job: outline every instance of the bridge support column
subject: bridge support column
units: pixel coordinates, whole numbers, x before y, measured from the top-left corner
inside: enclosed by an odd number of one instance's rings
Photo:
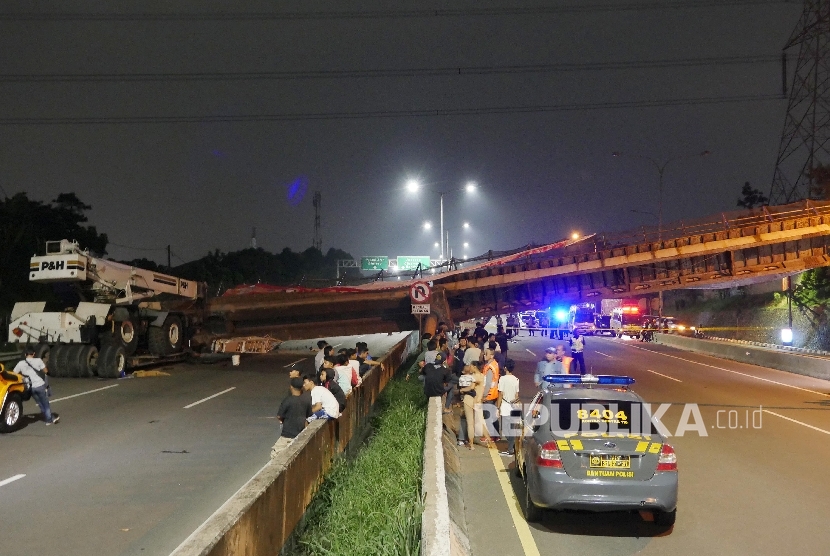
[[[424,326],[423,333],[429,333],[432,335],[434,335],[437,329],[438,319],[437,315],[433,314],[428,314],[424,322]]]

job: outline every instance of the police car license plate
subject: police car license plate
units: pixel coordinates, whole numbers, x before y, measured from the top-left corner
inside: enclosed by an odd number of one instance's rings
[[[590,468],[615,469],[628,469],[631,467],[630,456],[626,455],[614,455],[603,454],[599,455],[591,455],[589,459]]]

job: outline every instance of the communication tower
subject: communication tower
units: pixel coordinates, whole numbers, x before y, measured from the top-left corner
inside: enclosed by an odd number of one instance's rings
[[[786,51],[798,46],[798,55],[789,93],[788,106],[770,193],[770,204],[788,203],[821,195],[821,187],[817,187],[815,168],[830,161],[830,0],[804,0],[802,15],[797,26],[786,44],[782,55],[784,96],[787,95]]]

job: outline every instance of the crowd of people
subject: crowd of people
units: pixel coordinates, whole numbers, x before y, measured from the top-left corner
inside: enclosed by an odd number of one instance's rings
[[[415,376],[422,381],[425,396],[442,398],[444,414],[458,416],[455,426],[459,445],[474,450],[475,444],[493,447],[501,434],[507,441],[507,447],[501,455],[513,456],[516,431],[506,432],[506,418],[520,415],[519,378],[514,375],[515,362],[508,356],[512,335],[497,318],[496,332],[487,332],[484,322],[477,322],[472,330],[468,328],[451,330],[445,323],[438,323],[435,333],[425,333],[421,336],[417,357],[406,373],[406,381]],[[316,373],[303,376],[295,368],[289,372],[291,393],[281,404],[278,417],[282,425],[282,435],[272,449],[272,458],[291,442],[310,421],[322,418],[337,419],[345,407],[347,398],[369,370],[378,363],[369,356],[367,344],[359,341],[354,349],[341,349],[337,352],[324,340],[320,340],[314,362]],[[563,344],[547,348],[541,361],[537,363],[534,378],[536,389],[543,388],[543,376],[576,373],[585,374],[584,350],[585,338],[576,331],[570,341],[570,356]],[[491,435],[484,422],[491,422],[498,436]],[[453,406],[461,410],[455,413]]]
[[[279,408],[277,417],[282,425],[281,435],[271,450],[271,458],[275,457],[295,439],[309,423],[317,419],[338,419],[346,406],[347,399],[352,393],[353,389],[361,384],[364,376],[379,363],[370,356],[368,346],[365,342],[357,342],[355,348],[342,348],[336,352],[326,340],[320,340],[317,344],[318,350],[314,359],[314,368],[316,372],[302,375],[298,369],[292,368],[289,372],[289,381],[290,393],[282,402]]]

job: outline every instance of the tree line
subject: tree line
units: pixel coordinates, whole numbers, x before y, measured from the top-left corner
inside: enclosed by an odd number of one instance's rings
[[[77,295],[71,284],[43,284],[30,282],[28,278],[29,260],[32,256],[45,254],[45,242],[65,239],[76,240],[83,249],[98,257],[106,257],[109,240],[107,234],[99,232],[95,226],[89,224],[87,214],[92,207],[79,199],[75,193],[61,193],[49,203],[31,199],[25,192],[0,200],[0,315],[9,313],[16,301],[46,301],[53,304],[69,306],[77,301]],[[173,268],[168,268],[146,258],[121,261],[132,266],[171,274],[178,277],[207,282],[210,294],[215,295],[239,284],[306,285],[310,287],[333,284],[337,269],[337,260],[354,258],[348,253],[339,249],[329,249],[325,255],[319,250],[310,248],[298,253],[286,248],[279,253],[271,253],[262,249],[249,248],[226,253],[216,250],[198,259]],[[359,277],[358,269],[345,269],[351,272],[345,278]]]

